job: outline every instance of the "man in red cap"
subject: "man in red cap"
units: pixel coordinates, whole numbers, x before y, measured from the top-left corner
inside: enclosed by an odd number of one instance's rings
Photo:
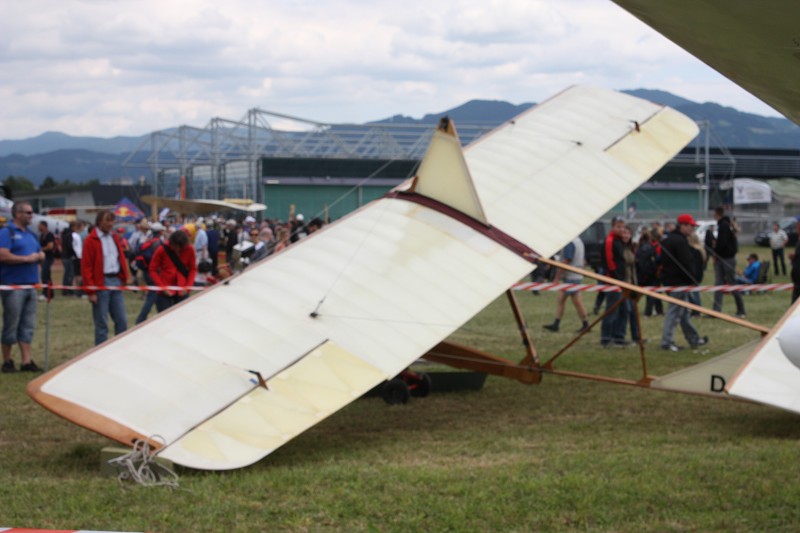
[[[677,219],[677,228],[668,235],[662,243],[662,269],[663,285],[668,286],[675,286],[698,285],[692,274],[692,267],[693,261],[692,250],[687,238],[694,230],[697,224],[692,216],[687,214],[682,214]],[[674,343],[674,333],[679,322],[686,340],[693,349],[708,343],[708,336],[701,337],[691,321],[690,309],[670,302],[666,313],[662,331],[661,348],[665,350],[678,351],[684,348]],[[688,301],[688,292],[674,292],[669,294],[674,298],[684,301]]]

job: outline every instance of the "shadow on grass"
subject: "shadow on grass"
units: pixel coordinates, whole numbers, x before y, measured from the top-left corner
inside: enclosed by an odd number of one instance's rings
[[[738,437],[768,438],[795,441],[800,440],[800,417],[794,414],[766,407],[751,405],[747,413],[722,412],[716,417],[719,423],[717,425],[720,432],[724,431],[731,436]]]
[[[65,447],[62,452],[56,455],[51,459],[50,464],[51,468],[67,472],[98,472],[99,456],[98,458],[99,451],[96,444],[92,443],[82,443]]]

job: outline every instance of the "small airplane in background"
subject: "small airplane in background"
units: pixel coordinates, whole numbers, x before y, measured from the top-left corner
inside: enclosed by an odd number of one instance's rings
[[[151,206],[151,210],[154,217],[158,216],[159,210],[165,208],[175,212],[185,214],[208,215],[216,213],[234,212],[252,214],[261,213],[267,209],[266,205],[249,200],[237,199],[216,200],[204,199],[179,199],[146,195],[141,198],[142,202]]]
[[[56,233],[60,232],[68,227],[68,223],[58,218],[39,214],[34,214],[30,228],[34,233],[38,234],[38,230],[40,222],[46,222],[50,231]],[[0,215],[5,221],[4,223],[13,219],[12,208],[14,203],[12,191],[5,184],[0,184]]]

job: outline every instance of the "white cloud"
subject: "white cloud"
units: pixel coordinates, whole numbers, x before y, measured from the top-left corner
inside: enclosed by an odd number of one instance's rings
[[[52,130],[84,135],[138,134],[181,124],[204,126],[214,115],[238,119],[250,106],[330,122],[363,122],[401,113],[416,116],[453,107],[471,98],[505,99],[515,103],[541,100],[573,83],[586,83],[620,89],[642,87],[663,89],[697,101],[712,100],[744,110],[766,113],[769,109],[607,0],[460,0],[453,2],[368,0],[278,0],[274,1],[146,0],[33,0],[0,3],[0,68],[4,75],[0,90],[0,138],[21,138]]]

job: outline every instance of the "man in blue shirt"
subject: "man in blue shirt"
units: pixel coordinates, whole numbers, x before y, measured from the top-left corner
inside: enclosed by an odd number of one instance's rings
[[[39,241],[35,234],[28,229],[33,218],[33,211],[30,203],[18,202],[13,205],[12,210],[13,219],[6,228],[0,229],[0,277],[6,285],[29,285],[39,283],[39,263],[45,259]],[[11,353],[14,344],[18,344],[21,352],[21,365],[20,370],[34,372],[41,370],[31,359],[31,345],[36,319],[37,296],[35,288],[2,291],[3,323],[1,343],[3,360],[2,373],[16,372]]]

